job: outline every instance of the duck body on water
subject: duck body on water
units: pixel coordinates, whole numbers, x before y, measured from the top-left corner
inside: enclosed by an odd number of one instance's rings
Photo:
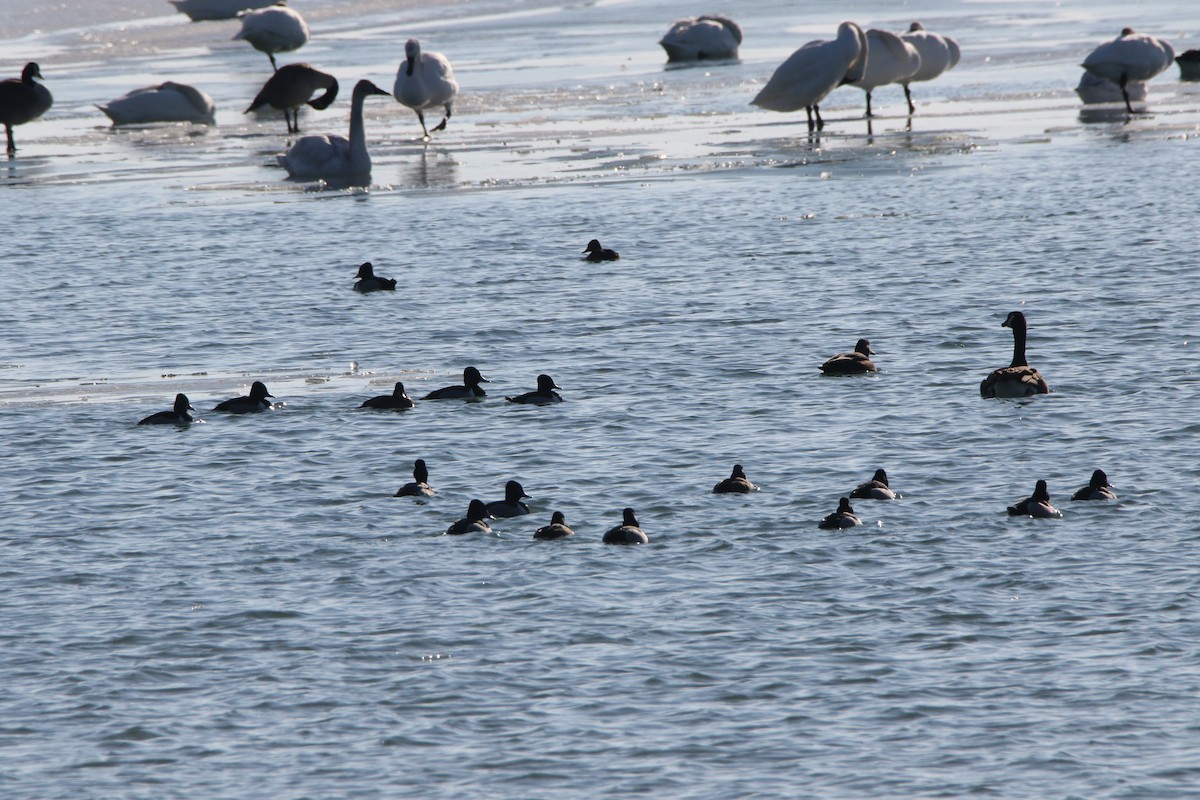
[[[38,63],[30,62],[24,66],[20,78],[11,78],[0,81],[0,120],[5,128],[7,143],[7,154],[11,157],[16,151],[12,127],[30,122],[43,115],[53,105],[53,97],[47,88],[34,80],[43,78]]]
[[[1098,469],[1093,472],[1088,485],[1076,491],[1071,497],[1071,501],[1082,501],[1115,500],[1117,496],[1113,490],[1115,487],[1109,482],[1106,473],[1102,470]]]
[[[505,398],[509,402],[519,404],[542,405],[561,403],[563,398],[554,390],[560,388],[549,374],[540,374],[537,379],[537,389],[515,396]]]
[[[743,494],[758,491],[758,487],[749,481],[741,464],[735,464],[729,477],[717,483],[711,492],[716,494],[731,493]]]
[[[602,543],[607,544],[630,545],[645,544],[649,543],[649,537],[641,528],[633,508],[626,507],[623,511],[623,519],[621,524],[606,531],[602,538]]]
[[[424,400],[451,399],[476,399],[486,397],[486,392],[479,384],[488,381],[475,366],[468,366],[463,373],[463,385],[444,387],[433,391],[424,396]]]
[[[897,495],[890,487],[886,471],[881,468],[876,470],[871,480],[860,484],[850,493],[849,497],[855,499],[864,499],[887,500],[895,499]]]
[[[520,501],[531,497],[524,492],[522,485],[517,481],[511,480],[506,483],[504,499],[487,503],[486,510],[493,518],[509,518],[530,513],[529,506]]]
[[[491,533],[492,529],[486,520],[493,518],[488,513],[482,500],[474,499],[470,501],[466,515],[455,522],[444,533],[448,535],[460,535],[472,533]]]
[[[393,497],[403,497],[410,496],[417,497],[434,496],[437,492],[428,484],[428,469],[425,461],[419,458],[415,460],[412,474],[414,480],[401,486]]]
[[[1038,480],[1032,495],[1019,501],[1006,509],[1009,516],[1026,516],[1039,519],[1048,518],[1062,518],[1064,514],[1051,504],[1046,480]]]
[[[854,351],[834,355],[821,364],[819,368],[825,375],[842,375],[861,374],[877,371],[877,367],[870,358],[874,353],[867,338],[861,338],[856,343]]]
[[[378,291],[394,291],[397,284],[396,279],[386,278],[374,275],[373,263],[368,261],[360,265],[356,275],[357,280],[353,286],[354,291],[361,293],[368,293]]]
[[[186,412],[194,409],[186,395],[180,393],[176,395],[172,409],[152,414],[140,420],[138,425],[175,425],[182,426],[190,424],[193,420],[192,416]]]
[[[551,524],[538,528],[533,535],[533,538],[539,540],[551,540],[569,537],[576,533],[566,523],[564,514],[560,511],[556,511],[552,513]]]
[[[615,250],[604,248],[598,239],[591,239],[583,252],[586,261],[593,262],[613,261],[621,259],[619,253]]]
[[[213,410],[237,414],[260,412],[272,408],[271,403],[266,399],[275,397],[269,393],[265,384],[260,381],[255,381],[252,385],[248,396],[236,397],[222,402],[215,406]]]
[[[414,407],[414,402],[406,393],[404,383],[397,381],[391,394],[372,397],[362,403],[358,408],[366,408],[400,410],[405,410]]]
[[[819,529],[844,529],[861,525],[861,520],[854,511],[848,497],[841,497],[836,511],[828,515],[817,524]]]

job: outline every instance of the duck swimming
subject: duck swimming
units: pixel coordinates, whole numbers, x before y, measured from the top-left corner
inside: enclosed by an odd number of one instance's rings
[[[469,399],[486,397],[486,392],[479,384],[483,382],[491,382],[484,378],[476,367],[470,366],[464,369],[463,378],[463,385],[444,387],[429,393],[423,399],[429,400],[434,399]]]
[[[508,518],[528,514],[529,507],[521,502],[521,498],[530,498],[524,491],[522,485],[513,479],[506,483],[504,500],[490,502],[486,504],[486,511],[495,518]]]
[[[222,402],[215,406],[213,410],[238,414],[265,411],[273,406],[266,398],[275,397],[269,393],[265,384],[256,380],[252,385],[248,396],[236,397]]]
[[[1046,480],[1038,480],[1032,495],[1019,501],[1007,509],[1007,513],[1011,516],[1027,516],[1035,518],[1062,518],[1063,514],[1051,504]]]
[[[1093,472],[1089,484],[1076,491],[1072,496],[1070,500],[1077,501],[1106,500],[1115,500],[1116,496],[1112,486],[1109,482],[1106,473],[1102,470],[1098,469]]]
[[[456,521],[444,532],[448,535],[457,535],[473,533],[491,533],[492,529],[485,520],[492,518],[488,513],[482,501],[474,498],[469,505],[466,516]]]
[[[876,366],[869,357],[874,354],[868,339],[862,338],[857,341],[854,351],[835,355],[826,360],[820,367],[821,371],[827,375],[836,375],[859,374],[878,371]]]
[[[613,250],[602,247],[601,243],[596,238],[589,241],[586,249],[582,252],[586,255],[585,260],[591,262],[614,261],[620,258],[619,253]]]
[[[187,425],[193,421],[193,417],[186,412],[193,409],[186,395],[179,393],[175,398],[173,409],[169,411],[161,411],[146,417],[139,421],[138,425],[162,424]]]
[[[396,381],[392,394],[376,396],[364,401],[358,408],[367,408],[401,410],[408,409],[414,407],[414,402],[407,396],[403,382]]]
[[[361,264],[356,275],[357,280],[353,287],[356,292],[367,293],[377,291],[391,291],[396,289],[397,280],[375,276],[372,263],[368,261]]]
[[[992,371],[980,384],[981,396],[985,398],[1008,398],[1023,397],[1046,393],[1050,391],[1047,383],[1038,370],[1027,364],[1025,353],[1027,330],[1027,323],[1024,314],[1019,311],[1011,311],[1001,325],[1013,330],[1013,356],[1010,366]]]
[[[559,511],[555,511],[552,516],[551,522],[549,525],[538,528],[533,535],[533,539],[548,540],[563,538],[574,535],[574,531],[566,524],[563,512]]]
[[[855,514],[848,497],[842,497],[839,501],[838,509],[824,518],[817,524],[820,529],[844,529],[860,525],[862,520]]]
[[[602,544],[614,544],[629,545],[650,543],[646,533],[641,529],[633,509],[628,507],[623,510],[623,521],[621,525],[611,528],[603,535]]]
[[[421,459],[415,459],[412,475],[414,480],[401,486],[393,497],[418,496],[431,496],[436,495],[436,491],[428,484],[428,472],[425,461]]]
[[[850,498],[885,500],[896,499],[896,494],[889,486],[886,471],[881,468],[876,470],[872,479],[857,486],[850,494]]]
[[[562,397],[553,389],[561,389],[548,374],[540,374],[537,379],[537,389],[514,397],[505,397],[508,402],[523,404],[544,405],[562,402]]]
[[[721,481],[714,486],[712,493],[750,493],[758,490],[758,487],[749,481],[741,464],[735,464],[730,477]]]

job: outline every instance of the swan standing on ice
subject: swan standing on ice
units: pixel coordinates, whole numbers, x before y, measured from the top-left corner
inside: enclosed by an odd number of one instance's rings
[[[958,44],[953,38],[926,31],[920,22],[913,22],[908,32],[901,34],[900,38],[917,49],[921,60],[920,66],[916,73],[901,81],[903,86],[910,114],[915,113],[915,107],[912,101],[909,86],[912,82],[920,82],[932,80],[957,65],[960,59],[961,51]]]
[[[16,150],[12,129],[14,125],[24,124],[38,118],[50,108],[53,102],[52,95],[46,87],[35,82],[34,78],[42,78],[39,65],[30,61],[24,68],[20,78],[11,78],[0,81],[0,120],[4,125],[7,138],[7,152],[11,157]]]
[[[1131,28],[1125,28],[1119,37],[1099,45],[1087,56],[1082,65],[1090,74],[1113,82],[1120,88],[1128,113],[1134,114],[1127,85],[1133,81],[1148,81],[1168,68],[1174,62],[1174,51],[1170,44],[1145,34],[1138,34]]]
[[[419,41],[414,38],[408,40],[405,47],[406,59],[399,67],[394,86],[394,96],[397,101],[415,111],[421,124],[425,141],[430,140],[429,131],[426,127],[423,111],[440,106],[445,108],[445,117],[432,130],[436,132],[444,129],[452,113],[452,105],[459,89],[450,62],[443,54],[435,52],[423,52]]]
[[[743,39],[742,30],[733,20],[718,15],[703,15],[696,18],[677,20],[659,42],[666,52],[669,62],[680,62],[710,59],[735,59],[738,55],[738,48]]]
[[[246,11],[239,14],[243,27],[232,39],[248,41],[255,49],[267,53],[274,71],[278,69],[274,57],[275,53],[293,51],[301,47],[309,41],[310,31],[305,21],[299,13],[289,8],[281,6]]]
[[[337,80],[332,75],[320,71],[304,63],[286,65],[278,70],[269,78],[251,104],[244,113],[249,113],[267,105],[284,112],[289,133],[299,133],[298,116],[299,107],[306,104],[317,110],[325,110],[335,101],[339,88]],[[314,93],[322,89],[325,93],[315,99],[310,99]]]
[[[843,83],[860,81],[867,68],[868,46],[865,33],[854,22],[842,22],[835,40],[817,40],[805,44],[777,68],[768,82],[750,103],[765,109],[789,113],[804,108],[807,112],[809,130],[817,129],[822,129],[824,124],[819,113],[819,103],[834,89]]]
[[[915,74],[920,68],[921,58],[916,48],[891,32],[877,29],[871,29],[866,32],[868,51],[865,69],[861,77],[852,83],[866,92],[866,117],[872,117],[871,100],[872,91],[877,87],[893,83],[899,83]]]
[[[278,164],[286,169],[291,178],[343,178],[368,177],[371,171],[371,160],[366,144],[363,120],[363,105],[367,95],[389,95],[368,80],[360,80],[355,86],[352,97],[349,133],[349,139],[332,134],[305,136],[295,142],[286,155],[278,156]]]
[[[189,122],[215,125],[215,108],[213,100],[208,94],[191,86],[168,81],[156,86],[149,86],[136,89],[104,105],[96,106],[111,119],[113,126],[159,122]]]
[[[236,18],[239,12],[248,9],[254,9],[283,4],[282,0],[169,0],[179,12],[185,13],[193,21],[219,20]]]

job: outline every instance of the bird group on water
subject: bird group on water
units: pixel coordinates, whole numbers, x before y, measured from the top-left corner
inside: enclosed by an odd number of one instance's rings
[[[1013,331],[1013,356],[1010,365],[993,370],[980,384],[981,398],[1023,398],[1051,391],[1044,377],[1026,361],[1027,321],[1022,311],[1011,311],[1000,325]],[[523,485],[512,479],[506,485],[504,499],[488,503],[472,498],[465,515],[446,528],[445,534],[492,533],[488,520],[530,514]],[[820,529],[844,529],[862,525],[850,499],[891,500],[900,496],[890,487],[888,473],[882,468],[839,500],[837,509],[817,523]],[[860,338],[852,351],[837,354],[820,363],[819,369],[828,376],[851,376],[879,372],[871,357],[876,354],[867,338]],[[491,382],[473,365],[463,369],[462,383],[434,389],[420,399],[424,401],[451,400],[479,401],[488,396],[482,384]],[[267,398],[275,399],[262,381],[254,381],[248,395],[219,402],[212,410],[234,414],[262,412],[276,407]],[[1063,514],[1051,505],[1046,481],[1038,480],[1032,495],[1007,508],[1009,515],[1059,519]],[[551,375],[538,374],[535,389],[505,398],[509,403],[541,406],[564,402]],[[641,544],[650,542],[631,507],[624,509],[622,523],[605,532],[602,541],[609,544]],[[145,416],[138,424],[186,426],[196,420],[187,412],[195,410],[186,394],[177,393],[172,409]],[[361,403],[360,409],[405,411],[416,406],[401,381],[396,381],[391,393],[368,398]],[[395,497],[429,497],[435,495],[424,458],[415,460],[412,481],[401,486]],[[751,494],[760,488],[750,481],[742,464],[735,464],[729,477],[718,482],[711,491],[715,494]],[[361,293],[395,290],[396,280],[374,275],[372,262],[361,263],[353,289]],[[1108,500],[1116,497],[1104,471],[1095,469],[1091,481],[1072,496],[1072,500]],[[560,539],[574,534],[561,511],[554,511],[550,524],[535,530],[534,539]],[[603,248],[594,239],[584,254]]]
[[[764,109],[781,112],[805,111],[810,132],[824,128],[819,104],[840,85],[853,85],[864,91],[868,121],[873,116],[872,93],[883,85],[901,84],[910,116],[916,111],[910,84],[932,80],[958,64],[962,52],[955,38],[925,30],[921,22],[913,22],[907,31],[898,33],[841,22],[835,39],[810,41],[798,49],[778,67],[750,103]],[[390,96],[416,114],[425,140],[447,127],[459,89],[448,57],[424,49],[417,38],[409,38],[390,93],[363,78],[352,89],[349,134],[310,135],[297,140],[276,162],[293,178],[345,179],[370,178],[371,163],[363,122],[363,102],[371,95]],[[312,37],[305,19],[282,0],[169,0],[194,21],[241,19],[241,29],[233,36],[267,55],[274,72],[247,108],[246,113],[269,107],[283,112],[289,134],[299,133],[299,109],[306,105],[321,111],[335,103],[339,84],[334,76],[302,62],[279,66],[274,56],[302,48]],[[1200,80],[1200,51],[1192,50],[1177,57],[1169,43],[1126,27],[1117,38],[1098,45],[1082,62],[1084,72],[1076,90],[1084,104],[1123,102],[1129,114],[1136,114],[1133,104],[1146,98],[1146,82],[1178,62],[1183,80]],[[117,125],[171,122],[215,123],[213,98],[197,88],[170,80],[139,88],[98,107]],[[744,33],[736,21],[721,15],[704,15],[676,21],[659,41],[670,63],[737,60]],[[40,118],[53,103],[37,63],[29,62],[20,77],[0,81],[0,119],[5,125],[9,157],[16,151],[12,128]],[[444,115],[432,129],[426,124],[425,111],[438,110]]]

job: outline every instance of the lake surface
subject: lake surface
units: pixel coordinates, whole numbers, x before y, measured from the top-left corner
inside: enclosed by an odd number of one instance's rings
[[[37,59],[56,103],[43,119],[20,127],[0,181],[7,247],[0,314],[0,481],[0,794],[7,798],[836,798],[1195,798],[1200,780],[1200,579],[1197,575],[1200,279],[1194,266],[1200,91],[1172,68],[1151,83],[1147,115],[1081,108],[1073,92],[1085,54],[1127,24],[1189,50],[1200,33],[1200,5],[1063,2],[869,2],[805,13],[775,0],[737,4],[745,37],[739,62],[669,70],[657,41],[675,18],[708,10],[671,2],[395,4],[296,0],[314,39],[280,62],[304,60],[338,75],[344,94],[328,111],[302,113],[303,132],[345,131],[350,86],[362,76],[389,90],[409,36],[452,59],[462,91],[447,129],[423,144],[415,115],[385,97],[368,100],[366,127],[374,165],[369,188],[290,182],[273,161],[289,142],[281,118],[241,113],[270,71],[265,56],[231,39],[238,22],[189,23],[156,1],[35,7],[0,0],[5,77]],[[876,89],[869,131],[860,90],[842,86],[822,104],[825,132],[810,137],[802,118],[747,105],[777,65],[806,40],[832,37],[841,18],[898,31],[915,19],[960,41],[963,62],[932,83],[915,85],[911,124],[898,86]],[[218,125],[113,129],[93,105],[164,78],[195,84],[216,98]],[[1054,391],[1028,400],[981,400],[978,381],[1012,357],[1006,314],[1019,308],[1029,317],[1029,357]],[[526,487],[531,515],[495,521],[493,535],[442,536],[472,498],[499,500],[510,478]],[[831,533],[816,523],[881,466],[902,499],[854,502],[865,525]],[[824,378],[816,366],[869,337],[881,372],[864,377]],[[471,364],[491,379],[483,402],[420,401]],[[1063,520],[1012,519],[1004,510],[1045,478]],[[262,379],[279,405],[263,415],[231,416],[210,409]],[[186,428],[135,425],[185,391],[201,420]],[[547,372],[562,386],[563,404],[539,409],[506,403]],[[599,540],[633,506],[651,544],[617,549]],[[420,502],[391,496],[423,457],[438,495]],[[400,380],[418,405],[402,414],[357,408]],[[350,290],[360,262],[400,281],[397,292],[360,295]],[[1070,502],[1097,467],[1117,485],[1117,502]],[[734,498],[709,492],[738,462],[762,491]],[[531,539],[558,509],[578,533],[562,542]],[[579,253],[592,237],[621,252],[618,262],[586,264]]]

